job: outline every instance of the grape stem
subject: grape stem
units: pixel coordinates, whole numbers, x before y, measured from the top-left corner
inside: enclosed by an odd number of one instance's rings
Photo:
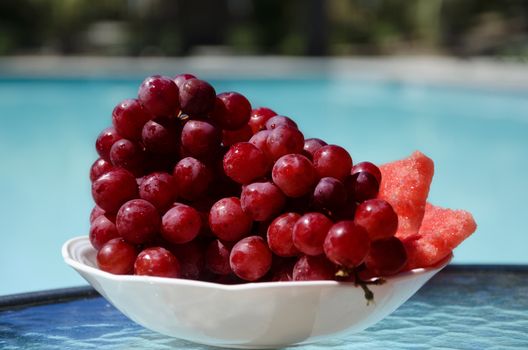
[[[374,293],[369,289],[368,285],[380,285],[386,283],[385,279],[381,278],[377,278],[372,280],[367,281],[362,279],[359,275],[358,269],[353,268],[351,269],[343,267],[336,272],[336,277],[349,277],[352,273],[354,277],[354,282],[356,287],[359,286],[363,289],[365,298],[367,302],[367,306],[374,302]]]
[[[182,123],[184,123],[191,118],[190,117],[189,115],[184,113],[180,111],[177,117]]]

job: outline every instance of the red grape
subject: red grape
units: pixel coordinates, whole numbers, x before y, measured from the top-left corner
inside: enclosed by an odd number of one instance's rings
[[[254,221],[265,221],[270,219],[280,212],[283,207],[284,207],[286,198],[280,189],[274,184],[270,182],[256,182],[243,187],[241,198],[241,205],[244,211],[251,216]]]
[[[119,237],[115,224],[111,221],[104,215],[99,215],[91,224],[89,235],[89,239],[92,245],[96,250],[100,250],[103,245],[110,240]]]
[[[254,134],[262,130],[266,129],[266,123],[269,119],[278,114],[270,109],[265,107],[261,107],[252,110],[251,113],[250,119],[248,123],[252,130],[253,134]]]
[[[192,207],[197,210],[198,214],[200,215],[201,223],[201,227],[200,232],[198,237],[211,238],[215,237],[210,229],[209,225],[208,220],[209,213],[212,206],[215,202],[215,199],[208,197],[204,197],[200,199],[192,202]]]
[[[161,221],[159,213],[153,205],[147,201],[142,199],[136,199],[126,202],[119,210],[116,219],[116,226],[119,233],[126,241],[135,244],[140,244],[145,243],[152,239],[158,234]]]
[[[317,175],[313,166],[310,160],[304,156],[297,154],[288,154],[278,159],[272,169],[272,175],[273,181],[288,197],[300,197],[310,192],[317,181]]]
[[[366,162],[361,162],[354,165],[351,170],[351,175],[361,172],[365,172],[369,173],[375,177],[379,185],[381,183],[381,179],[382,177],[380,169],[377,166],[370,162],[364,161]]]
[[[285,116],[276,115],[267,120],[265,125],[266,129],[270,130],[274,129],[279,126],[287,126],[295,128],[298,128],[297,124],[290,118]]]
[[[248,142],[252,138],[253,134],[250,126],[247,124],[241,128],[236,130],[222,130],[222,145],[228,147],[240,142]]]
[[[131,199],[138,197],[138,187],[135,177],[129,172],[123,169],[118,168],[110,171],[98,178],[92,185],[92,195],[96,204],[106,212],[111,213],[116,213],[122,204]]]
[[[304,141],[303,151],[303,155],[307,156],[311,161],[315,152],[322,147],[327,145],[327,143],[320,139],[316,138],[309,138]]]
[[[243,211],[239,198],[234,197],[230,197],[228,198],[224,198],[216,202],[211,208],[209,216],[209,225],[213,233],[220,239],[226,241],[234,241],[239,239],[249,233],[251,229],[252,223],[251,217]]]
[[[205,194],[213,178],[212,173],[208,166],[196,159],[191,157],[187,157],[179,161],[175,166],[173,174],[174,177],[178,195],[183,198],[189,200],[196,200]]]
[[[344,184],[348,194],[349,198],[353,198],[357,202],[361,202],[370,199],[374,198],[377,196],[379,189],[379,184],[376,179],[375,176],[370,173],[366,172],[360,172],[352,175],[348,175],[345,179]]]
[[[142,130],[145,123],[151,119],[152,117],[141,104],[138,99],[126,99],[118,104],[114,109],[112,115],[112,119],[113,125],[118,133],[125,138],[136,141],[140,139]]]
[[[381,199],[371,199],[363,202],[357,207],[354,219],[355,223],[363,227],[368,232],[369,236],[372,241],[380,239],[388,238],[395,235],[398,227],[398,216],[389,203]]]
[[[102,270],[110,273],[123,275],[132,273],[134,266],[134,264],[137,254],[136,248],[131,244],[120,238],[114,238],[104,244],[98,252],[97,255],[97,261],[98,267]]]
[[[293,268],[293,281],[303,281],[326,280],[334,280],[335,274],[335,267],[324,255],[314,256],[301,256]]]
[[[99,206],[95,205],[92,210],[90,214],[90,224],[92,224],[95,219],[101,215],[104,215],[105,213],[105,211],[101,208]]]
[[[206,250],[205,255],[205,260],[206,268],[210,271],[216,274],[225,275],[229,274],[232,272],[229,261],[230,251],[229,247],[224,244],[220,240],[216,239],[209,244]]]
[[[168,250],[162,247],[150,247],[140,252],[135,261],[134,266],[134,274],[138,275],[142,275],[162,277],[176,278],[180,277],[180,264],[177,258]]]
[[[295,256],[300,253],[293,243],[293,228],[295,224],[301,216],[296,213],[285,213],[274,219],[267,229],[267,240],[270,248],[275,255],[286,257]]]
[[[103,130],[98,136],[96,142],[96,149],[99,156],[108,162],[110,162],[110,149],[114,143],[122,138],[112,126]]]
[[[148,121],[143,127],[141,136],[142,142],[146,150],[153,153],[163,155],[177,155],[179,148],[179,142],[181,131],[174,125],[170,125],[170,121],[159,119]]]
[[[338,210],[344,206],[346,202],[347,198],[347,194],[344,186],[342,182],[334,178],[330,177],[323,177],[316,186],[314,190],[313,197],[313,204],[315,208],[320,209],[324,209],[332,211]]]
[[[293,280],[293,269],[295,262],[290,259],[285,261],[281,260],[280,263],[276,263],[276,258],[274,258],[270,272],[270,280],[274,282],[287,282]]]
[[[171,246],[169,250],[174,254],[180,263],[180,277],[185,279],[198,280],[202,277],[205,267],[204,247],[194,239],[193,241],[183,244],[176,244]]]
[[[161,227],[161,234],[166,240],[172,243],[180,244],[189,242],[195,238],[200,232],[202,221],[200,215],[193,207],[181,204],[179,204],[171,208],[163,215]]]
[[[176,184],[174,179],[170,174],[162,172],[155,172],[144,177],[139,187],[139,194],[141,198],[148,201],[156,207],[159,212],[163,212],[172,204],[176,197]]]
[[[236,275],[241,278],[248,281],[256,281],[265,275],[270,269],[272,261],[272,254],[262,237],[256,236],[251,236],[243,239],[236,243],[233,247],[230,254],[230,264],[231,268]]]
[[[241,142],[230,147],[223,160],[223,167],[226,175],[230,178],[238,183],[245,184],[249,183],[254,180],[259,178],[265,176],[268,171],[268,161],[263,152],[254,145],[248,142]]]
[[[370,251],[365,260],[365,263],[367,271],[374,276],[389,276],[394,275],[401,271],[405,266],[407,262],[407,256],[405,248],[402,242],[397,237],[390,237],[390,238],[378,240],[372,243],[371,246]]]
[[[98,158],[92,165],[90,169],[90,179],[92,182],[94,181],[102,175],[106,173],[114,168],[112,164],[109,162],[101,158]]]
[[[174,77],[173,80],[179,89],[180,89],[183,84],[188,80],[192,79],[196,79],[197,77],[191,74],[185,73],[183,74],[179,74]]]
[[[323,244],[330,228],[334,224],[331,220],[321,213],[313,212],[302,215],[295,224],[293,230],[293,243],[298,250],[307,255],[314,256],[320,255],[324,252],[323,248]]]
[[[176,115],[179,111],[179,93],[178,88],[174,82],[169,78],[158,75],[154,75],[145,79],[140,86],[138,93],[138,98],[143,106],[152,114],[155,116],[169,116]]]
[[[335,279],[336,264],[345,269],[361,267],[365,273],[383,275],[397,273],[406,263],[406,255],[401,242],[395,236],[399,219],[389,203],[376,198],[381,180],[380,168],[369,162],[362,162],[352,166],[352,158],[345,149],[316,138],[305,139],[296,122],[265,107],[253,109],[247,98],[236,92],[217,93],[211,84],[191,74],[180,74],[170,78],[158,75],[147,77],[139,87],[137,99],[125,99],[114,108],[112,114],[113,127],[103,130],[97,138],[95,147],[100,157],[91,166],[92,195],[96,204],[90,215],[90,243],[100,252],[107,247],[99,259],[103,270],[161,276],[208,280],[220,283],[243,283],[247,281],[275,281]]]
[[[263,130],[254,134],[249,140],[249,142],[253,144],[263,152],[267,157],[267,158],[271,159],[267,147],[267,138],[271,131],[267,130]]]
[[[352,163],[352,159],[347,151],[342,147],[335,145],[325,145],[313,153],[313,163],[319,177],[333,177],[339,180],[344,180],[346,176],[350,174]]]
[[[199,157],[214,153],[220,148],[221,137],[220,130],[211,124],[205,121],[195,120],[188,120],[185,124],[182,130],[181,137],[181,143],[186,151],[193,157]]]
[[[270,155],[271,159],[275,160],[286,154],[297,153],[302,153],[304,142],[304,135],[296,128],[280,125],[273,129],[269,134],[266,142],[268,154]]]
[[[324,251],[328,259],[338,265],[348,268],[353,268],[358,266],[363,262],[369,251],[370,245],[370,240],[367,231],[362,227],[356,224],[352,221],[340,221],[332,226],[329,231],[324,242]]]
[[[215,90],[208,82],[198,79],[188,79],[179,85],[179,98],[182,112],[191,115],[202,115],[207,113],[213,109],[215,104],[216,94]]]
[[[144,153],[139,145],[129,140],[125,139],[121,139],[116,142],[112,147],[110,153],[110,157],[111,161],[114,166],[123,168],[135,174],[140,174],[141,172],[145,156]]]
[[[233,285],[246,283],[247,282],[241,279],[233,273],[229,273],[231,274],[223,275],[217,275],[213,278],[213,282],[220,284],[229,285]]]
[[[234,92],[226,92],[218,95],[215,102],[215,106],[210,115],[211,119],[216,123],[221,126],[221,128],[229,130],[235,130],[240,128],[244,125],[247,124],[250,118],[251,110],[251,106],[248,100],[241,94]]]

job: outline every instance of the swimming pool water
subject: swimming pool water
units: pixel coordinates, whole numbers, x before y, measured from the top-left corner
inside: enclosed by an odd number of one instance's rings
[[[478,89],[472,88],[326,78],[308,79],[236,79],[211,81],[218,91],[234,90],[243,93],[257,106],[265,105],[296,119],[307,137],[319,137],[347,148],[355,161],[369,160],[380,163],[404,157],[418,148],[435,160],[436,170],[429,201],[442,206],[467,209],[473,213],[479,226],[475,234],[456,249],[454,263],[515,264],[528,264],[528,231],[525,223],[528,188],[525,179],[528,169],[528,90],[497,91],[489,88]],[[0,79],[0,229],[2,250],[0,256],[0,295],[4,294],[82,284],[83,280],[62,262],[60,247],[66,239],[89,232],[88,218],[92,205],[88,172],[96,156],[94,141],[100,130],[109,125],[112,108],[119,100],[136,95],[139,79],[106,80],[100,79],[11,79]]]

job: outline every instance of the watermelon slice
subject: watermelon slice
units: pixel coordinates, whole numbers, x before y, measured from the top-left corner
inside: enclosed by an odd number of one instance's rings
[[[425,214],[418,234],[401,239],[404,245],[408,256],[408,260],[406,269],[431,266],[435,264],[450,254],[452,250],[475,231],[477,226],[471,214],[466,211],[443,208],[427,203],[425,210]]]
[[[419,151],[415,151],[410,157],[381,165],[380,168],[382,176],[378,197],[385,200],[390,203],[395,211],[398,215],[398,229],[396,236],[401,239],[413,236],[417,234],[421,224],[424,214],[427,197],[434,172],[434,164],[432,160]]]

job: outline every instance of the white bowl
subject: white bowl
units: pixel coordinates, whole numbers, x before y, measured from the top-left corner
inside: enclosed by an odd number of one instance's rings
[[[333,281],[276,282],[251,283],[236,285],[226,285],[197,281],[154,277],[113,275],[99,270],[96,264],[96,254],[87,237],[72,238],[63,245],[62,252],[64,260],[92,285],[96,290],[120,311],[136,323],[156,332],[198,343],[222,347],[241,348],[274,348],[297,344],[313,343],[325,339],[361,331],[373,325],[397,309],[434,275],[449,263],[451,255],[434,268],[417,269],[388,278],[383,285],[369,285],[374,294],[374,302],[367,305],[363,290],[353,284]]]

